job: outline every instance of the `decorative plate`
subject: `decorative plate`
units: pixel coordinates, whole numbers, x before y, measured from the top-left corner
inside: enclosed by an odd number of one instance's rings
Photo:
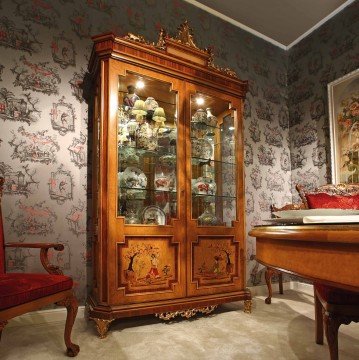
[[[162,209],[157,206],[152,205],[145,208],[142,213],[142,223],[145,224],[161,225],[165,225],[166,221],[166,216]]]
[[[191,144],[192,142],[192,156],[198,158],[209,159],[212,157],[213,149],[211,143],[207,140],[202,138],[200,139],[192,139]]]
[[[147,180],[146,176],[141,170],[136,167],[131,166],[126,168],[120,177],[121,179],[120,184],[125,187],[133,189],[142,189],[146,188],[147,184]]]

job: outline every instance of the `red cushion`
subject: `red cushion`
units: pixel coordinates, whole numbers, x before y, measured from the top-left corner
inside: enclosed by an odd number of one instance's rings
[[[0,309],[4,309],[26,303],[39,298],[54,294],[58,292],[64,291],[72,288],[73,282],[70,277],[62,275],[38,274],[8,273],[0,275]]]
[[[352,292],[325,285],[319,284],[315,284],[315,288],[318,292],[321,298],[328,303],[340,305],[359,305],[359,293]]]
[[[329,208],[340,209],[359,209],[359,195],[344,196],[338,195],[331,195],[324,193],[318,193],[316,194],[305,194],[307,201],[309,209]]]

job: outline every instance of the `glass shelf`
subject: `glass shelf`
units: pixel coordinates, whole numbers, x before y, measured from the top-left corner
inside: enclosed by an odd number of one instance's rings
[[[156,193],[168,193],[176,195],[177,193],[177,191],[175,190],[165,190],[149,188],[133,188],[120,186],[119,189],[124,190],[138,191],[138,192],[143,191],[141,192],[146,191]]]
[[[192,198],[204,199],[207,200],[207,199],[205,198],[209,198],[208,200],[211,200],[210,202],[215,201],[218,199],[227,200],[236,200],[236,198],[235,196],[223,195],[218,195],[200,194],[192,194]]]
[[[197,157],[191,157],[191,159],[197,161],[203,165],[207,163],[219,164],[229,165],[231,166],[235,166],[237,165],[233,162],[222,161],[220,160],[208,159]],[[194,165],[199,165],[197,164],[191,164]],[[209,165],[211,164],[207,164]]]

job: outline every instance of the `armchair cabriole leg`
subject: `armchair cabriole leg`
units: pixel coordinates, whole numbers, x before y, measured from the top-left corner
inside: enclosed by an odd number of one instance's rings
[[[267,285],[268,291],[268,296],[265,300],[266,305],[267,304],[271,304],[272,292],[272,288],[271,279],[273,275],[274,272],[272,268],[268,268],[268,266],[265,272],[265,280]]]
[[[283,294],[283,273],[281,272],[279,272],[279,293],[282,294]]]
[[[78,345],[72,343],[71,338],[71,334],[74,322],[77,314],[78,308],[78,304],[77,300],[75,296],[71,296],[55,304],[61,306],[65,306],[67,310],[67,315],[64,336],[64,338],[67,349],[66,354],[70,357],[75,357],[79,353],[80,349]]]
[[[324,324],[326,336],[328,344],[330,355],[330,360],[337,360],[339,359],[338,354],[338,331],[341,324],[341,321],[334,314],[334,316],[323,309]]]
[[[315,337],[316,343],[322,345],[323,343],[323,310],[324,310],[321,303],[318,298],[318,297],[315,290],[314,292],[315,310]]]
[[[0,340],[1,342],[1,338],[2,332],[4,328],[7,324],[8,322],[5,320],[0,320]]]

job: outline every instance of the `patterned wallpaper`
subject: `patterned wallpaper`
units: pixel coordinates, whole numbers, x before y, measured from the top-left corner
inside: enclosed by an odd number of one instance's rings
[[[351,72],[359,67],[359,2],[357,1],[337,15],[295,46],[289,51],[288,84],[290,124],[290,143],[293,193],[297,198],[294,188],[297,183],[303,184],[308,188],[313,188],[319,185],[331,182],[329,120],[327,84]]]
[[[66,273],[75,279],[77,296],[83,302],[86,296],[88,282],[91,277],[91,243],[90,214],[87,210],[90,193],[87,188],[88,166],[88,108],[82,96],[81,83],[86,71],[92,44],[90,36],[109,31],[122,35],[128,32],[142,35],[152,41],[156,39],[158,29],[163,26],[173,35],[180,23],[187,19],[193,28],[197,45],[202,48],[210,46],[214,48],[218,65],[232,67],[242,79],[248,79],[250,85],[245,107],[245,138],[246,212],[247,230],[270,216],[269,206],[273,203],[278,206],[291,201],[291,185],[298,179],[324,181],[328,162],[323,152],[327,145],[325,128],[326,116],[326,99],[324,83],[341,75],[358,66],[358,38],[355,34],[355,22],[359,18],[358,2],[294,48],[289,54],[278,48],[181,0],[53,0],[0,0],[0,51],[0,172],[7,179],[3,203],[6,241],[61,241],[66,246],[63,253],[51,253],[52,261],[60,265]],[[7,250],[7,271],[41,271],[37,251],[23,249]],[[255,260],[255,239],[247,238],[247,268],[248,286],[263,283],[263,272]],[[291,141],[290,130],[297,135]],[[290,84],[288,93],[287,76]]]

